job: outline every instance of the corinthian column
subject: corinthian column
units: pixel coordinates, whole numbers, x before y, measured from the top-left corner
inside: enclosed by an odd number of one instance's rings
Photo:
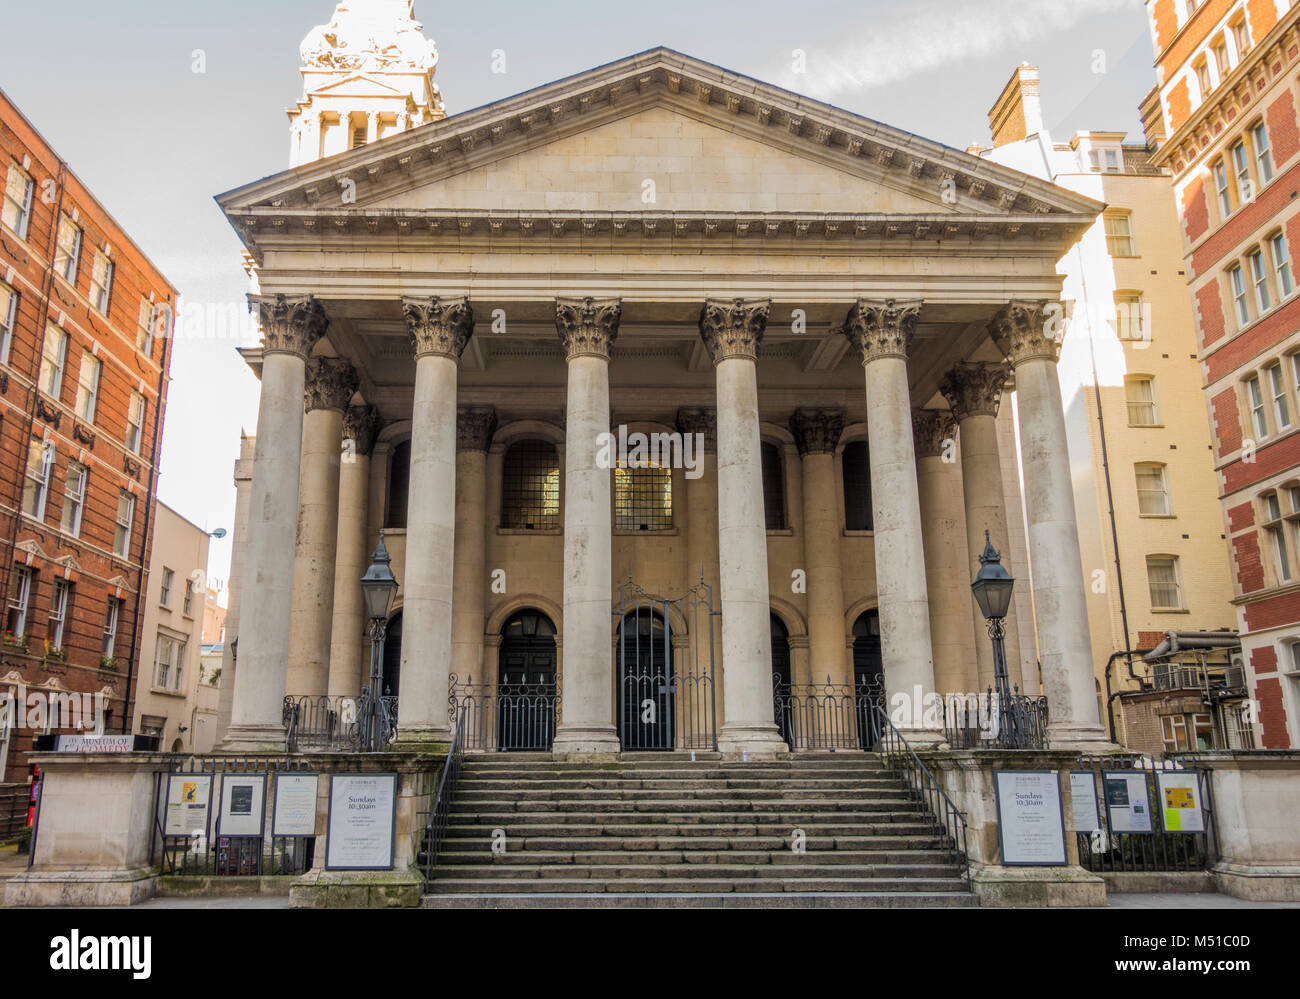
[[[557,756],[615,753],[621,748],[613,721],[612,685],[611,602],[612,575],[611,468],[602,467],[598,457],[602,437],[610,428],[608,370],[611,346],[618,334],[622,306],[618,299],[556,299],[556,329],[567,353],[568,373],[566,419],[564,528],[562,714],[552,749]]]
[[[336,358],[315,358],[308,362],[304,399],[306,414],[304,418],[293,589],[291,611],[291,640],[287,670],[287,690],[290,695],[323,695],[327,692],[333,613],[335,564],[337,545],[342,417],[358,387],[358,375],[349,362]]]
[[[935,666],[935,682],[940,693],[973,691],[975,658],[970,611],[971,597],[967,572],[965,521],[955,453],[956,420],[948,410],[918,409],[913,411],[913,437],[917,460],[917,472],[930,616],[930,633]]]
[[[770,308],[769,300],[709,300],[705,304],[700,317],[700,335],[715,365],[717,400],[718,470],[718,539],[720,555],[723,660],[725,673],[724,722],[719,732],[719,750],[728,755],[772,756],[787,749],[775,726],[772,679],[766,526],[762,486],[760,433],[756,377],[757,354]]]
[[[840,552],[841,536],[834,468],[834,454],[845,425],[845,415],[842,409],[801,409],[794,412],[789,425],[801,455],[803,490],[803,525],[811,676],[814,683],[852,684],[851,667],[845,637],[844,606]]]
[[[1005,364],[958,363],[939,383],[940,390],[947,400],[958,422],[966,529],[964,570],[972,582],[980,569],[979,556],[984,550],[986,529],[993,546],[1002,554],[1003,564],[1014,574],[1008,561],[1010,549],[998,438],[997,416],[1009,370]],[[978,673],[973,679],[979,690],[986,690],[994,685],[993,651],[985,622],[969,590],[966,597],[970,610]],[[1006,617],[1006,657],[1010,681],[1017,685],[1021,682],[1018,634],[1015,624],[1016,616],[1013,607]]]
[[[874,550],[885,679],[894,723],[913,745],[936,745],[943,739],[940,722],[926,702],[935,691],[922,525],[919,503],[907,363],[921,301],[861,300],[850,309],[843,331],[861,355],[864,364],[874,530]]]
[[[1018,416],[1026,494],[1025,499],[1038,640],[1044,691],[1048,699],[1050,719],[1048,737],[1053,748],[1101,749],[1109,745],[1100,722],[1077,525],[1068,458],[1065,421],[1056,365],[1062,312],[1057,304],[1012,301],[995,316],[989,331],[1014,368],[1018,401]]]
[[[246,560],[242,587],[239,653],[230,724],[223,747],[234,752],[282,751],[284,744],[283,706],[290,639],[290,615],[303,422],[303,399],[307,355],[329,326],[323,307],[314,297],[291,299],[282,296],[250,296],[250,303],[257,309],[263,334],[261,390],[249,507]]]
[[[467,297],[403,299],[403,309],[417,364],[412,418],[406,560],[403,582],[403,629],[400,674],[398,738],[401,745],[412,748],[448,743],[451,736],[448,714],[448,694],[451,659],[456,470],[457,382],[459,360],[473,332],[473,312]]]
[[[371,540],[368,536],[369,484],[372,451],[381,424],[374,406],[355,406],[345,413],[342,426],[343,454],[339,476],[338,524],[334,578],[334,612],[331,635],[328,694],[335,696],[357,696],[362,689],[366,666],[366,614],[360,579],[368,567]]]
[[[496,425],[496,413],[492,407],[478,408],[462,407],[458,413],[456,465],[455,530],[456,534],[453,573],[454,604],[453,609],[452,672],[463,681],[473,675],[483,682],[483,650],[487,577],[487,482],[486,475],[487,453]]]

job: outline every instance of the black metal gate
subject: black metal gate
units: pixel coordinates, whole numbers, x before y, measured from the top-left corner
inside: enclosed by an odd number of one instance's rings
[[[621,586],[617,646],[617,712],[621,746],[624,751],[716,750],[714,663],[714,616],[711,588],[702,582],[677,599],[653,596],[630,581]]]

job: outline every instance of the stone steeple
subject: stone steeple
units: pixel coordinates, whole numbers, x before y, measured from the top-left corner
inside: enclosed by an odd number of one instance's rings
[[[433,42],[424,36],[422,25],[414,19],[414,0],[340,0],[329,24],[314,27],[300,46],[304,95],[288,112],[291,130],[290,167],[311,162],[447,116],[440,92],[433,79],[438,57]]]

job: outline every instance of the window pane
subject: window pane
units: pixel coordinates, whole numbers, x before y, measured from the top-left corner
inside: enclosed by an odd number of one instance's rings
[[[787,527],[786,520],[783,457],[780,449],[777,445],[765,442],[761,446],[761,458],[766,528],[770,530],[781,530]]]
[[[1171,556],[1147,556],[1147,565],[1151,603],[1153,607],[1168,608],[1181,608],[1181,596],[1177,573],[1177,559]]]
[[[1170,512],[1164,465],[1137,465],[1136,470],[1137,487],[1139,502],[1139,511],[1142,515],[1153,516],[1167,516]]]
[[[846,530],[873,530],[872,503],[868,444],[864,441],[855,441],[845,446],[842,459],[842,469],[846,526]]]
[[[671,468],[652,467],[615,468],[615,528],[621,530],[640,531],[666,530],[672,528],[672,493]]]
[[[503,468],[502,526],[509,529],[540,530],[554,529],[560,527],[560,472],[557,449],[550,441],[528,440],[513,444],[506,453]]]
[[[1130,426],[1158,426],[1159,420],[1155,399],[1153,379],[1148,378],[1132,378],[1127,381],[1126,386]]]

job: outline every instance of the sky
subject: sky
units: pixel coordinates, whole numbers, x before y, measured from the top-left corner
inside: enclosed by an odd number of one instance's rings
[[[440,52],[436,77],[451,115],[661,44],[958,148],[988,141],[987,111],[1019,62],[1039,65],[1045,127],[1058,142],[1081,130],[1129,131],[1131,141],[1142,141],[1137,105],[1154,84],[1152,45],[1142,0],[809,0],[791,6],[787,0],[659,0],[652,4],[568,0],[450,3],[416,0],[415,12]],[[5,0],[0,19],[0,85],[190,304],[235,310],[248,290],[239,241],[213,202],[214,195],[288,168],[288,108],[301,94],[298,46],[311,27],[329,22],[337,0],[69,0],[31,4]],[[208,531],[233,527],[235,493],[231,476],[242,429],[255,432],[259,384],[235,351],[255,338],[211,327],[178,335],[174,348],[159,484],[160,499]],[[208,575],[219,584],[229,570],[230,538],[212,543]]]

